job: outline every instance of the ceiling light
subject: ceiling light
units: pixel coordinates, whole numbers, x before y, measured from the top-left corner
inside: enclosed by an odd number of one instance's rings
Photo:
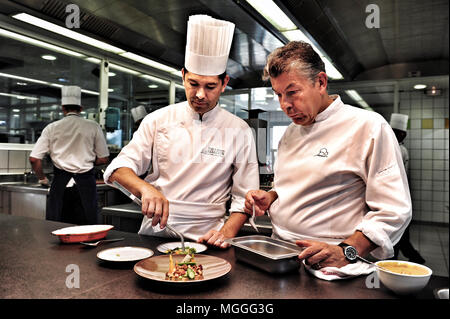
[[[47,49],[72,56],[79,57],[84,57],[84,55],[74,51],[70,50],[54,45],[38,40],[34,39],[30,37],[24,36],[17,33],[8,31],[0,28],[0,36],[3,36],[16,40],[29,44]]]
[[[13,79],[24,80],[30,82],[41,84],[45,85],[50,86],[61,88],[64,86],[60,84],[43,81],[38,80],[30,78],[27,78],[19,76],[4,73],[0,73],[0,77],[12,78]],[[98,92],[82,89],[81,88],[81,92],[93,95],[99,95],[99,93]],[[37,101],[37,98],[31,98],[31,97],[28,99],[36,99]],[[1,92],[0,95],[2,94]]]
[[[271,0],[247,0],[248,3],[267,20],[273,25],[280,31],[292,30],[298,28],[279,7]]]
[[[356,90],[345,90],[346,94],[350,97],[357,103],[362,107],[366,109],[372,110],[372,109],[367,103],[359,94]]]
[[[110,63],[109,62],[109,67],[113,69],[127,73],[134,75],[140,75],[141,73],[137,71],[124,67],[121,66],[116,64]]]
[[[113,72],[112,72],[108,72],[108,76],[111,77],[113,77],[117,74]]]
[[[119,55],[132,60],[152,67],[163,71],[175,74],[180,71],[176,69],[165,65],[147,58],[138,55],[130,52],[120,53]]]
[[[148,87],[154,89],[159,87],[159,86],[155,84],[150,84],[152,85],[148,85]]]
[[[41,58],[46,60],[53,61],[57,59],[55,56],[51,55],[42,55]]]
[[[16,84],[20,86],[27,86],[28,84],[24,82],[17,82]]]
[[[21,13],[12,16],[17,19],[69,38],[100,49],[120,55],[126,58],[145,64],[172,74],[181,77],[181,71],[165,65],[130,52],[127,52],[122,49],[74,31],[58,25],[33,16],[25,13]],[[100,60],[93,58],[89,58],[85,60],[95,63],[100,63]],[[35,42],[41,42],[48,46],[58,47],[48,44],[44,42],[32,39]],[[80,57],[85,57],[82,54],[76,53]],[[74,52],[69,50],[63,49],[69,54],[68,52]],[[133,71],[127,73],[132,73]]]
[[[150,75],[145,74],[140,76],[140,77],[143,78],[150,80],[153,82],[159,83],[163,85],[170,85],[170,82],[166,80],[161,79]]]
[[[4,73],[0,73],[0,76],[3,77],[26,81],[41,84],[48,84],[48,82],[37,80],[29,78],[13,75]]]
[[[414,84],[414,89],[419,90],[424,89],[428,86],[424,84],[416,84],[415,86]]]
[[[101,62],[101,60],[96,58],[90,57],[84,59],[87,61],[95,64],[100,64]]]
[[[248,3],[289,40],[292,41],[303,41],[309,43],[320,56],[324,62],[327,75],[332,79],[345,79],[332,63],[330,58],[323,52],[315,46],[312,42],[280,8],[271,0],[247,0]]]
[[[114,92],[114,89],[110,88],[109,87],[108,92]]]
[[[23,100],[23,99],[32,100],[38,100],[38,98],[34,97],[27,96],[23,95],[20,95],[8,93],[1,93],[0,91],[0,96],[4,96],[11,97]]]
[[[36,26],[47,30],[78,41],[98,48],[106,51],[118,54],[126,51],[125,50],[108,44],[90,37],[61,26],[33,16],[25,13],[21,13],[12,16],[15,18],[22,21]]]
[[[61,78],[63,77],[56,79],[60,82],[64,82],[65,83],[69,82],[69,80],[65,78]]]

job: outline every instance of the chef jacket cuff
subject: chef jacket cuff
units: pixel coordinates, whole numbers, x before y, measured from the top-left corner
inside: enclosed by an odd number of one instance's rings
[[[136,169],[133,167],[122,161],[116,161],[114,159],[106,169],[104,175],[103,174],[104,182],[107,184],[112,185],[112,183],[108,181],[113,172],[117,169],[122,167],[126,167],[132,169],[136,174]]]
[[[393,244],[391,240],[382,227],[380,227],[371,222],[367,221],[364,221],[358,225],[356,229],[360,231],[368,238],[379,247],[375,249],[369,254],[378,259],[384,259],[391,258],[394,254]]]
[[[244,212],[245,202],[245,198],[234,198],[230,206],[229,212]]]

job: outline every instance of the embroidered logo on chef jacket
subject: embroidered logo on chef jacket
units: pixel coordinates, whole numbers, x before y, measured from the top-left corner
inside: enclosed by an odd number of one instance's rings
[[[328,152],[326,148],[321,148],[318,154],[314,155],[316,156],[323,157],[328,157]]]
[[[205,147],[201,152],[201,154],[214,156],[223,157],[224,157],[225,153],[225,151],[221,149],[216,148],[208,146],[209,147]]]

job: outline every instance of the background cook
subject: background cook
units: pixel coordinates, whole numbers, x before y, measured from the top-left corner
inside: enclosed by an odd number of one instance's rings
[[[341,267],[350,263],[344,254],[344,249],[349,245],[356,248],[358,255],[365,256],[370,252],[374,257],[383,259],[393,256],[393,248],[411,219],[411,201],[407,179],[398,142],[391,128],[384,118],[377,113],[343,104],[339,96],[329,96],[327,92],[327,78],[323,61],[308,43],[300,42],[290,42],[269,55],[263,75],[268,78],[284,112],[291,118],[293,123],[289,126],[280,141],[274,171],[274,189],[268,192],[260,190],[250,191],[246,197],[246,210],[249,214],[254,202],[258,216],[269,208],[274,237],[296,242],[299,246],[306,247],[298,257],[316,269],[329,266]]]
[[[252,133],[248,125],[241,119],[218,106],[219,97],[226,87],[229,79],[225,72],[234,30],[234,24],[204,15],[194,15],[189,18],[188,25],[185,65],[182,72],[187,101],[165,107],[149,114],[144,119],[130,142],[110,164],[104,174],[105,182],[110,183],[116,180],[142,200],[142,212],[144,217],[139,234],[173,237],[170,231],[163,227],[168,223],[188,238],[222,247],[230,246],[223,239],[234,237],[247,219],[247,215],[243,214],[246,191],[259,186],[259,175],[255,144]],[[231,197],[230,217],[225,224],[226,201]],[[148,171],[147,177],[143,180],[137,177]]]
[[[34,146],[29,158],[31,165],[41,184],[48,184],[49,182],[42,169],[42,160],[46,153],[49,153],[53,164],[54,177],[51,184],[46,212],[46,219],[50,220],[82,224],[97,224],[99,220],[96,182],[94,172],[94,165],[108,164],[109,153],[103,132],[99,124],[94,121],[85,119],[79,115],[82,110],[81,101],[81,88],[77,86],[64,86],[61,90],[62,96],[61,101],[64,118],[50,124],[45,127],[41,135]],[[81,209],[63,210],[65,192],[67,204],[75,205]],[[71,191],[65,191],[70,180]]]

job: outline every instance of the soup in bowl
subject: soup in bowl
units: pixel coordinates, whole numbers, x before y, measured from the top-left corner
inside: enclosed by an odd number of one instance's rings
[[[388,260],[384,261],[380,261],[376,262],[377,268],[377,275],[381,282],[388,288],[394,292],[401,295],[410,294],[417,292],[424,288],[427,284],[432,274],[432,270],[424,265],[406,261],[394,260]]]

